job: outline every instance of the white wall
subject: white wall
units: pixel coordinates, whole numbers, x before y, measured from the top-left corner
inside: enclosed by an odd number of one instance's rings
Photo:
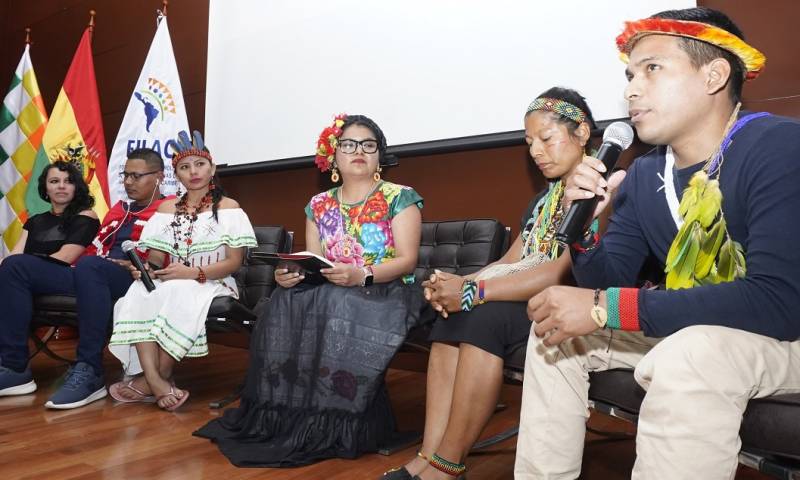
[[[545,89],[556,85],[576,88],[586,96],[597,120],[628,116],[622,96],[626,78],[613,41],[626,20],[642,18],[665,9],[695,6],[694,0],[595,0],[546,2],[530,0],[338,0],[334,1],[284,0],[211,0],[206,110],[206,137],[218,163],[237,164],[313,155],[317,135],[339,112],[367,114],[380,124],[391,145],[518,130],[528,103]]]

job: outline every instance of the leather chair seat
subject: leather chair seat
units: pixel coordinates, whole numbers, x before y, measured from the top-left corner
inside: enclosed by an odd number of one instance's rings
[[[787,457],[800,460],[800,394],[786,394],[751,400],[744,415],[740,431],[743,449],[751,449],[774,456]],[[638,414],[645,391],[636,383],[631,370],[619,369],[590,373],[590,383],[589,398],[609,404],[633,414]]]
[[[231,319],[241,321],[252,321],[256,319],[256,315],[251,309],[232,297],[227,296],[215,298],[212,302],[207,316],[211,318],[220,318]]]
[[[57,312],[66,313],[71,313],[75,314],[77,311],[77,302],[75,297],[71,295],[44,295],[35,297],[34,302],[34,310],[39,311]]]

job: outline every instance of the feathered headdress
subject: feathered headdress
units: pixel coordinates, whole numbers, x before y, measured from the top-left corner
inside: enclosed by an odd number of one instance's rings
[[[635,21],[625,22],[625,29],[615,40],[623,62],[627,63],[629,54],[636,40],[646,35],[655,34],[678,36],[702,41],[716,46],[732,53],[738,57],[744,64],[746,71],[745,80],[755,79],[760,73],[765,65],[766,59],[763,53],[748,44],[737,36],[719,27],[700,22],[652,17]]]
[[[205,158],[213,163],[212,156],[206,147],[202,136],[200,132],[196,130],[193,133],[193,138],[190,137],[187,131],[180,131],[177,138],[174,139],[175,149],[172,160],[173,169],[177,165],[178,161],[185,157],[194,155]]]

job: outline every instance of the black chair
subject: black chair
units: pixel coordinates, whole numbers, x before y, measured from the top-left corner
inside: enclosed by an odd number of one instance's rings
[[[744,415],[740,430],[742,446],[739,456],[739,463],[779,479],[800,479],[800,417],[800,394],[786,394],[751,400],[748,405]],[[590,404],[596,411],[635,423],[638,419],[639,408],[646,392],[635,381],[632,370],[628,369],[616,369],[607,371],[591,373],[589,394]]]
[[[251,252],[272,253],[286,253],[291,252],[293,236],[281,226],[260,226],[254,228],[258,247],[249,250],[242,266],[234,275],[239,291],[239,300],[229,297],[220,297],[214,299],[209,309],[207,327],[214,331],[226,331],[233,330],[249,334],[253,323],[257,317],[257,304],[267,300],[276,286],[274,278],[274,267],[258,262],[249,261]]]
[[[255,320],[256,316],[253,310],[261,298],[269,295],[274,287],[274,277],[270,266],[258,264],[251,265],[246,256],[243,265],[234,276],[239,288],[240,298],[224,297],[214,299],[209,310],[209,323],[213,324],[215,329],[227,328],[238,331],[247,331],[248,322]],[[57,355],[48,348],[47,342],[52,339],[56,329],[61,326],[67,326],[78,328],[77,315],[77,303],[74,296],[64,295],[41,295],[34,298],[32,325],[32,332],[41,327],[47,327],[48,331],[43,338],[30,334],[35,346],[32,357],[41,351],[54,359],[68,363],[73,361]],[[291,248],[291,235],[281,226],[260,226],[254,228],[258,246],[255,250],[267,252],[288,252]]]
[[[417,267],[414,272],[418,284],[428,278],[435,269],[460,275],[468,275],[501,258],[509,246],[509,229],[497,220],[489,219],[473,219],[436,222],[423,222]],[[431,347],[428,337],[437,313],[427,303],[422,309],[418,325],[409,331],[396,359],[408,354],[427,357]],[[383,455],[390,455],[420,441],[422,436],[420,432],[397,432],[394,438],[377,451]]]
[[[739,463],[780,479],[800,479],[800,405],[800,393],[774,396],[750,401],[744,416],[740,431],[742,442],[742,448],[739,454]],[[590,373],[589,404],[595,411],[637,424],[639,411],[645,392],[636,382],[631,369],[615,369],[606,371]],[[505,377],[521,382],[524,369],[525,351],[524,345],[505,360]],[[501,434],[508,438],[516,434],[519,429],[515,428]],[[594,432],[602,435],[607,432]]]
[[[463,275],[474,273],[487,265],[500,259],[508,249],[510,240],[510,230],[497,220],[489,219],[472,219],[435,222],[423,222],[417,267],[414,272],[417,282],[420,283],[428,278],[436,270]],[[437,314],[427,303],[421,313],[418,326],[410,330],[401,351],[415,351],[429,353],[431,344],[427,339]]]

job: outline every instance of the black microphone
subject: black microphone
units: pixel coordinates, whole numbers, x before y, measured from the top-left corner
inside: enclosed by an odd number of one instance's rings
[[[563,220],[556,234],[556,240],[563,245],[569,246],[579,239],[583,233],[585,227],[600,200],[598,196],[587,199],[574,200]],[[606,128],[603,137],[603,142],[596,156],[606,167],[605,178],[609,178],[622,152],[632,144],[634,135],[632,127],[622,121],[613,123]]]
[[[126,254],[134,266],[141,274],[141,279],[148,292],[155,290],[155,285],[144,266],[140,258],[135,251],[135,242],[127,240],[122,243],[121,250],[126,253]]]

